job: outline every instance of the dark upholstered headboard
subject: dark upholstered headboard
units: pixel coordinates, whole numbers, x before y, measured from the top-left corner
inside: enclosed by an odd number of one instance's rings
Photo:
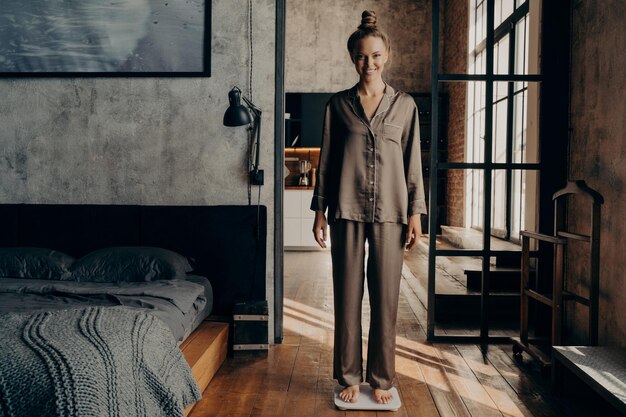
[[[175,251],[195,260],[195,274],[205,276],[211,281],[214,291],[214,309],[212,315],[230,315],[234,302],[250,300],[265,300],[266,241],[267,229],[267,210],[265,206],[167,206],[18,204],[14,205],[0,205],[0,246],[29,246],[56,249],[78,258],[96,249],[112,246],[158,246]]]

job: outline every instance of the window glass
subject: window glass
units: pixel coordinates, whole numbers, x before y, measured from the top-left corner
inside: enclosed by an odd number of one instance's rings
[[[494,45],[494,74],[509,74],[509,40],[510,36],[506,35]]]
[[[477,45],[481,43],[486,37],[486,6],[483,2],[477,9],[476,14],[476,37],[475,44]]]
[[[527,161],[526,151],[527,97],[528,87],[526,82],[513,82],[511,91],[509,82],[494,82],[493,99],[493,125],[485,126],[486,99],[485,94],[486,82],[467,82],[466,162],[484,162],[484,137],[486,127],[492,130],[492,162],[500,163],[513,162],[520,163],[537,161]],[[528,74],[528,15],[512,17],[515,11],[525,1],[517,0],[494,0],[494,29],[503,26],[495,33],[493,56],[494,74]],[[522,182],[525,178],[520,170],[514,175],[503,170],[495,170],[492,176],[492,228],[497,235],[510,226],[511,238],[519,237],[519,229],[524,220],[523,193]],[[470,14],[469,65],[470,73],[483,75],[486,71],[486,52],[485,45],[487,24],[486,19],[486,1],[472,0]],[[469,227],[482,228],[484,199],[483,190],[484,170],[468,170],[465,179],[465,190],[466,218]],[[510,211],[509,225],[507,225],[507,206],[508,202]],[[508,19],[512,21],[510,27],[501,25]],[[507,161],[509,154],[511,159]]]
[[[527,30],[527,20],[528,19],[524,18],[515,25],[515,37],[516,41],[515,50],[515,74],[527,74],[528,72]]]
[[[502,6],[503,0],[495,0],[494,5],[494,28],[497,28],[502,21],[503,21],[502,10]]]
[[[492,233],[501,236],[499,237],[504,237],[506,230],[506,205],[507,199],[506,174],[506,170],[493,170],[492,175]]]
[[[466,183],[466,216],[469,220],[472,227],[478,228],[482,228],[483,222],[483,183],[483,170],[479,169],[467,170]]]
[[[492,140],[493,150],[493,161],[499,163],[506,163],[507,147],[507,100],[501,100],[494,105],[493,122],[493,136]]]
[[[484,156],[484,151],[482,144],[484,141],[484,129],[485,99],[484,82],[467,82],[468,100],[467,99],[468,108],[468,116],[466,126],[466,162],[483,162]]]
[[[505,20],[513,14],[514,10],[514,0],[500,0],[501,6],[501,21]]]
[[[525,195],[526,191],[525,187],[526,179],[526,172],[522,170],[512,170],[511,193],[511,236],[515,238],[519,238],[519,233],[524,227],[523,222],[525,210],[525,206],[524,202],[526,201]]]

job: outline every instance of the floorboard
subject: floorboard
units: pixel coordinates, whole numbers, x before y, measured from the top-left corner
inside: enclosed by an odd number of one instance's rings
[[[530,364],[519,364],[513,358],[510,346],[491,345],[484,351],[477,345],[432,344],[426,341],[426,309],[422,300],[425,289],[415,278],[424,273],[424,255],[413,251],[406,254],[398,313],[396,348],[396,378],[394,384],[398,389],[403,405],[396,413],[386,412],[340,411],[335,408],[332,395],[336,382],[332,377],[333,339],[333,305],[330,255],[328,251],[310,252],[285,252],[284,341],[279,345],[273,345],[266,357],[242,356],[228,357],[204,392],[205,397],[194,410],[193,417],[282,417],[323,417],[327,416],[358,417],[429,417],[558,416],[581,415],[550,394],[549,380]],[[362,325],[366,336],[369,323],[369,306],[365,292]],[[451,326],[455,332],[464,332],[462,326]]]

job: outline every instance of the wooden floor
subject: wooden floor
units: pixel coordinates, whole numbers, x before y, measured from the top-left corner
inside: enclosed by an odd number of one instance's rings
[[[426,311],[414,283],[404,277],[402,282],[397,331],[396,380],[394,384],[400,392],[403,407],[397,412],[354,412],[336,410],[332,401],[332,392],[337,383],[332,378],[333,312],[330,253],[326,252],[285,252],[284,340],[282,344],[272,346],[267,357],[229,357],[217,373],[194,410],[194,416],[246,417],[255,416],[277,417],[366,416],[441,417],[539,416],[577,416],[594,415],[589,411],[550,395],[549,380],[541,375],[539,368],[529,361],[519,364],[513,360],[511,345],[490,346],[484,350],[475,345],[430,344],[425,341]],[[365,335],[369,320],[366,294],[364,305],[363,325]],[[424,256],[413,250],[406,260],[406,266],[421,264],[410,256]],[[415,276],[423,272],[411,271]]]

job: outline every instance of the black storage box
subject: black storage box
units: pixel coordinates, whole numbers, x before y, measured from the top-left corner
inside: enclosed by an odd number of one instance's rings
[[[239,303],[235,304],[233,310],[233,318],[234,322],[233,329],[233,352],[246,351],[260,351],[267,352],[269,348],[268,339],[268,322],[269,318],[267,301],[256,301],[258,302]]]

